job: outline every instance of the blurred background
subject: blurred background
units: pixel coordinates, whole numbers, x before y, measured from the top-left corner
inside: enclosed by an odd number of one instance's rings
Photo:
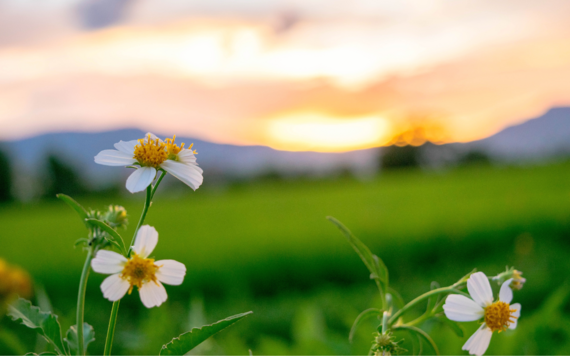
[[[195,192],[169,176],[161,186],[145,222],[156,227],[161,237],[154,256],[181,261],[189,268],[183,286],[167,288],[169,300],[159,308],[145,309],[136,291],[121,302],[114,353],[154,354],[175,335],[231,315],[251,310],[255,313],[202,345],[195,354],[335,354],[367,354],[378,320],[361,326],[351,345],[347,335],[357,314],[379,304],[375,286],[362,262],[326,216],[338,218],[387,263],[392,286],[408,301],[428,290],[433,280],[447,286],[475,268],[493,276],[514,265],[528,280],[514,298],[523,305],[518,329],[494,336],[487,354],[561,354],[570,351],[570,29],[570,3],[563,0],[530,1],[358,0],[347,2],[279,0],[188,1],[110,0],[0,0],[0,260],[0,295],[10,275],[25,285],[19,292],[58,314],[64,330],[75,323],[75,299],[85,253],[72,245],[87,234],[80,219],[54,194],[67,193],[87,208],[102,209],[113,203],[126,206],[131,224],[122,234],[128,241],[142,209],[144,194],[129,194],[124,187],[128,169],[95,165],[92,157],[120,140],[140,139],[148,130],[162,137],[177,135],[177,142],[194,143],[199,164],[204,170],[204,184]],[[96,340],[90,347],[91,354],[102,354],[111,305],[98,289],[104,275],[90,274],[85,320],[96,328]],[[46,347],[32,331],[9,320],[0,307],[0,354],[20,354]],[[443,324],[428,322],[421,327],[432,335],[444,354],[457,354],[478,323],[465,323],[466,335],[462,340]],[[402,346],[412,352],[414,347],[408,340]]]

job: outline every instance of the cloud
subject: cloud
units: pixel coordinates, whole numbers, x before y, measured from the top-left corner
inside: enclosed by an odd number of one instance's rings
[[[3,24],[0,10],[0,25],[16,28],[16,42],[0,38],[0,110],[1,138],[21,137],[47,131],[70,130],[102,130],[124,127],[137,127],[236,144],[261,144],[288,149],[307,149],[308,145],[282,146],[271,137],[270,128],[275,121],[294,122],[300,117],[315,117],[335,123],[345,120],[379,122],[386,119],[395,124],[412,116],[431,116],[445,124],[453,139],[463,141],[484,137],[508,125],[537,115],[551,106],[569,103],[570,96],[570,53],[567,49],[570,33],[561,9],[570,7],[563,2],[488,2],[362,1],[336,7],[325,1],[228,2],[158,2],[142,0],[130,4],[126,1],[107,15],[91,10],[87,11],[90,31],[69,24],[69,17],[79,5],[75,2],[44,7],[58,19],[67,19],[68,24],[60,27],[50,20],[41,20],[28,33],[16,17],[31,21],[36,14],[23,4],[20,9],[9,1],[10,25]]]
[[[106,27],[120,23],[128,13],[128,7],[134,3],[134,0],[86,0],[79,4],[76,11],[83,27],[89,29],[97,29]]]

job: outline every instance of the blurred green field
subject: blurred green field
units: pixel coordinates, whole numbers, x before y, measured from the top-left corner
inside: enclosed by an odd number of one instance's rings
[[[390,172],[370,181],[342,180],[268,182],[230,187],[222,191],[206,185],[197,191],[178,194],[158,192],[145,222],[156,227],[161,237],[153,256],[159,259],[170,258],[183,262],[189,270],[182,287],[167,287],[169,301],[159,309],[143,310],[136,292],[122,303],[114,351],[143,354],[156,353],[163,344],[195,323],[212,321],[252,309],[254,315],[221,334],[199,351],[204,353],[255,354],[332,354],[367,353],[374,324],[361,329],[353,346],[346,340],[351,323],[359,312],[374,305],[376,297],[366,269],[340,233],[325,217],[329,215],[339,219],[384,260],[390,270],[391,282],[407,301],[428,289],[434,279],[443,285],[451,283],[475,267],[491,275],[501,272],[507,264],[523,271],[528,283],[514,297],[524,306],[519,331],[494,336],[489,353],[514,353],[555,354],[570,350],[569,309],[566,286],[570,270],[570,162],[535,167],[471,167],[440,173],[413,171]],[[0,256],[27,269],[36,281],[44,285],[64,325],[73,325],[76,291],[85,254],[72,246],[75,240],[85,235],[84,227],[72,210],[59,200],[34,204],[15,204],[0,206]],[[88,289],[86,321],[94,325],[98,336],[91,350],[93,354],[101,353],[111,304],[103,299],[98,287],[104,276],[91,273]],[[128,244],[141,209],[143,194],[119,197],[77,197],[78,201],[86,207],[101,208],[111,203],[124,205],[129,212],[131,224],[122,234]],[[443,353],[458,354],[464,341],[440,326],[427,324],[425,328],[433,331]],[[26,341],[34,336],[22,327],[16,327],[4,318],[0,327],[11,327]],[[535,332],[541,332],[542,341],[532,339]],[[470,323],[467,330],[473,331],[477,325]]]

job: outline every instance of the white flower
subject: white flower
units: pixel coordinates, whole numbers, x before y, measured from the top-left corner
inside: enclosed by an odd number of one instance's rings
[[[139,167],[128,178],[126,184],[127,189],[132,193],[145,190],[152,182],[156,176],[157,169],[163,169],[195,190],[203,183],[202,169],[196,163],[195,151],[191,150],[192,144],[188,149],[184,148],[184,142],[180,147],[174,143],[175,135],[172,139],[168,138],[164,141],[149,132],[144,139],[134,140],[126,142],[122,141],[113,145],[117,150],[102,150],[95,158],[95,162],[99,164],[110,166],[127,166],[138,165]]]
[[[163,260],[155,261],[148,257],[155,247],[158,241],[158,234],[154,227],[146,225],[140,228],[137,234],[132,254],[129,259],[115,252],[107,250],[99,250],[90,264],[95,272],[106,274],[112,274],[103,281],[101,287],[104,297],[111,301],[116,301],[122,298],[127,292],[131,293],[134,286],[138,287],[141,300],[147,308],[161,305],[167,298],[166,291],[162,283],[173,285],[181,285],[187,269],[182,263],[172,260]]]
[[[517,320],[520,315],[521,305],[518,303],[509,305],[513,297],[513,293],[510,286],[512,279],[505,281],[501,287],[498,301],[493,302],[493,295],[490,283],[485,274],[480,271],[471,275],[467,283],[468,290],[472,300],[464,296],[453,294],[448,296],[443,307],[445,314],[450,320],[462,322],[473,321],[484,318],[484,323],[467,341],[462,348],[471,354],[479,356],[483,355],[489,346],[492,334],[495,331],[501,332],[507,329],[515,329],[517,325]]]

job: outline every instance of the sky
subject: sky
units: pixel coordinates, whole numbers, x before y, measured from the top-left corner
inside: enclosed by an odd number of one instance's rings
[[[482,0],[365,0],[341,1],[319,0],[180,0],[0,0],[0,140],[13,140],[48,132],[69,131],[100,131],[134,127],[161,133],[188,136],[220,143],[266,145],[280,150],[337,152],[392,144],[395,137],[407,137],[401,132],[418,132],[420,126],[423,138],[412,137],[409,143],[434,142],[463,142],[484,138],[506,127],[540,115],[552,107],[570,104],[570,2],[562,0],[529,1],[525,0],[486,1]]]

